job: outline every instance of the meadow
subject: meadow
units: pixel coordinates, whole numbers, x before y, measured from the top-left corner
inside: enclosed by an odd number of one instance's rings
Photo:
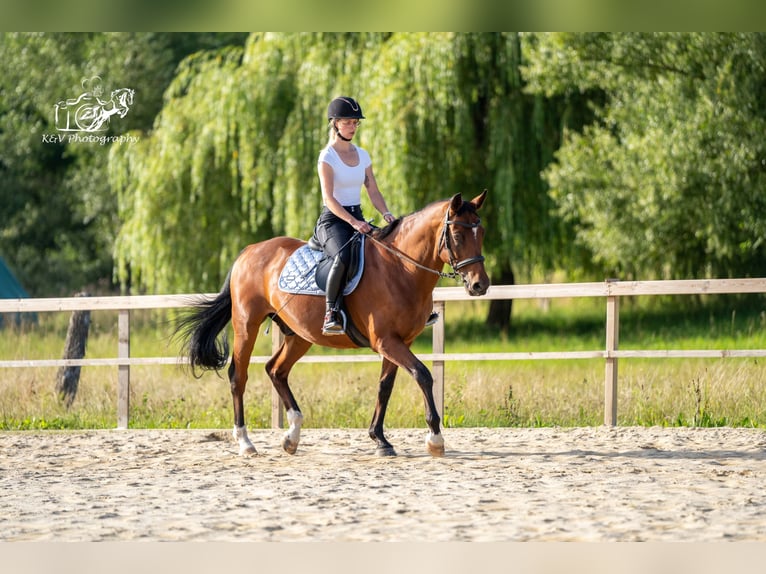
[[[502,427],[595,426],[603,423],[604,360],[596,360],[450,361],[446,363],[444,427]],[[618,424],[622,426],[707,426],[766,427],[766,369],[761,358],[730,358],[722,359],[619,359]],[[766,300],[761,296],[720,296],[690,301],[688,297],[624,298],[621,309],[620,349],[766,349]],[[449,302],[446,309],[446,352],[556,351],[603,350],[605,303],[599,299],[558,299],[547,301],[515,300],[512,329],[508,333],[488,329],[483,322],[489,305],[487,301]],[[0,430],[112,428],[116,426],[117,367],[82,367],[78,394],[68,409],[55,393],[56,368],[0,368]],[[225,373],[206,373],[198,379],[179,366],[140,366],[131,368],[130,428],[230,428],[232,424],[231,400]],[[291,385],[305,417],[305,427],[324,428],[368,427],[374,406],[379,366],[378,362],[345,364],[299,362],[292,372]],[[0,333],[0,360],[59,358],[63,352],[68,313],[40,313],[36,322],[15,326],[8,319]],[[131,357],[175,356],[179,349],[171,339],[173,312],[139,311],[131,314]],[[422,396],[413,379],[400,371],[386,418],[387,427],[425,427]],[[247,423],[250,428],[269,428],[271,385],[260,364],[253,364],[245,397]],[[86,357],[92,358],[117,356],[117,313],[93,311]],[[414,344],[415,353],[431,353],[431,331],[429,327]],[[269,355],[271,336],[260,336],[254,355]],[[335,351],[313,347],[310,354],[331,354]],[[363,350],[343,353],[369,353]]]

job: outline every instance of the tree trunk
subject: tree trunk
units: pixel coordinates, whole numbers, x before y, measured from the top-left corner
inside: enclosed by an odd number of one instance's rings
[[[70,318],[63,355],[63,359],[81,359],[85,356],[85,352],[90,323],[90,310],[73,311]],[[58,370],[56,384],[56,391],[60,399],[65,402],[67,409],[71,406],[77,393],[81,368],[80,366],[63,366]],[[88,297],[89,293],[77,293],[74,297]]]
[[[508,299],[506,300],[491,300],[489,310],[486,321],[486,326],[497,328],[504,332],[509,332],[512,324],[511,317],[513,300]],[[498,278],[491,282],[502,285],[515,285],[515,277],[512,268],[509,266],[501,268]]]

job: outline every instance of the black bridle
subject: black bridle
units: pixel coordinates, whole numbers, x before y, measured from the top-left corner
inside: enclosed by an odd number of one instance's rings
[[[467,228],[474,229],[478,228],[481,224],[480,218],[474,223],[467,223],[462,221],[452,220],[449,219],[449,208],[445,214],[445,218],[439,245],[439,251],[446,247],[450,266],[453,268],[453,273],[442,275],[454,278],[460,277],[465,280],[459,272],[459,270],[471,264],[485,262],[485,257],[480,255],[464,259],[456,262],[457,257],[454,253],[451,242],[451,234],[449,230],[449,225],[455,225]]]

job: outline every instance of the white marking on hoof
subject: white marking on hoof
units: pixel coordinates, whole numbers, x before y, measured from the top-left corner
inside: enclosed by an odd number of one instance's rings
[[[234,425],[233,434],[234,438],[238,441],[239,447],[239,452],[240,456],[256,454],[256,449],[248,437],[247,433],[246,426],[239,427]]]
[[[300,433],[303,420],[303,416],[299,410],[291,409],[286,412],[289,427],[283,436],[282,446],[284,450],[290,454],[294,454],[297,450],[300,440]]]
[[[444,456],[445,452],[444,440],[441,434],[435,434],[430,431],[427,437],[426,444],[428,450],[431,455],[435,457],[439,457]]]

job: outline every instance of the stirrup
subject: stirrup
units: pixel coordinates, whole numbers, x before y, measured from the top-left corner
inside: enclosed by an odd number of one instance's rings
[[[425,324],[426,327],[429,326],[433,325],[438,321],[439,317],[439,313],[435,312],[432,312],[428,318]]]
[[[343,312],[339,310],[331,310],[326,313],[322,330],[323,335],[341,335],[345,334],[345,316]]]

